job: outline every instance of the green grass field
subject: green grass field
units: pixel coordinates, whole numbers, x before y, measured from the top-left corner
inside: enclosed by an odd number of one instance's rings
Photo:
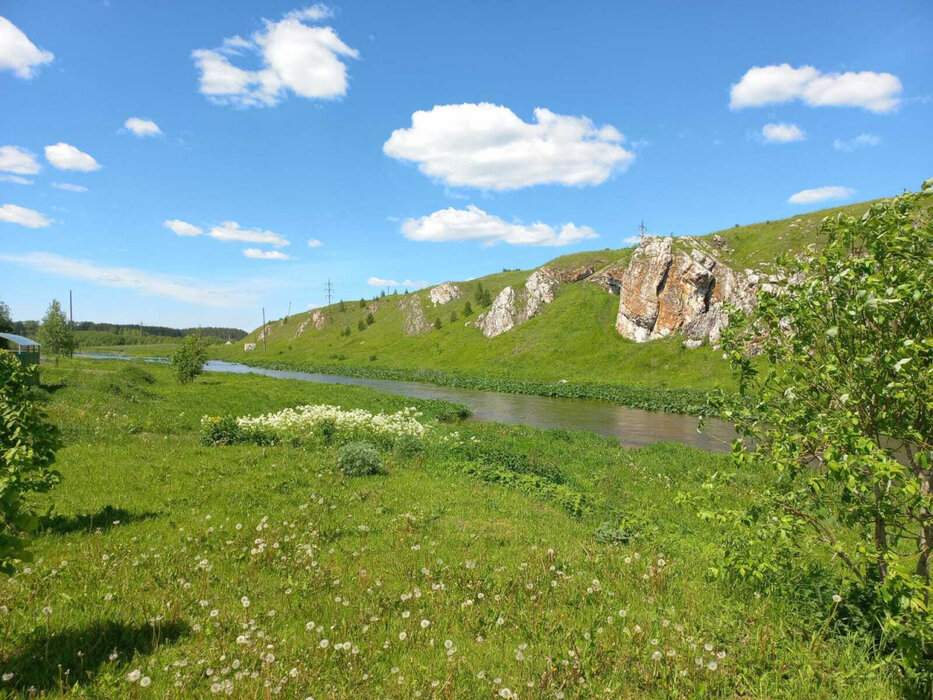
[[[89,697],[203,697],[227,693],[236,697],[397,698],[894,697],[899,690],[892,675],[869,654],[867,641],[842,634],[827,620],[828,601],[761,596],[706,576],[722,555],[716,527],[698,517],[712,474],[722,481],[719,497],[740,504],[743,491],[761,485],[758,474],[733,474],[728,458],[667,443],[633,451],[593,434],[437,420],[452,413],[448,404],[407,400],[356,387],[311,384],[256,376],[210,374],[185,387],[175,384],[164,366],[76,360],[42,368],[48,411],[66,439],[57,459],[65,480],[47,499],[52,509],[31,544],[37,559],[0,585],[0,694],[71,693]],[[307,403],[325,403],[389,413],[414,403],[427,427],[421,452],[409,457],[390,447],[381,451],[388,474],[350,479],[335,470],[336,446],[308,444],[204,446],[198,440],[202,414],[255,414]],[[607,521],[627,534],[614,544],[593,534]]]

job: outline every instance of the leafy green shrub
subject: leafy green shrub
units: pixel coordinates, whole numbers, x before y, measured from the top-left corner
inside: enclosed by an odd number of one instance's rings
[[[757,311],[750,319],[734,313],[722,342],[739,377],[739,395],[719,398],[717,407],[747,439],[734,442],[735,465],[744,470],[770,470],[774,480],[749,509],[730,519],[746,529],[739,538],[749,542],[728,565],[731,575],[759,577],[768,585],[805,565],[809,548],[824,553],[846,590],[857,591],[862,620],[869,620],[910,681],[927,696],[933,683],[933,618],[928,611],[932,596],[931,559],[933,548],[933,268],[933,217],[921,195],[909,193],[872,205],[859,220],[841,213],[823,220],[820,231],[826,242],[822,249],[780,263],[788,282],[778,294],[761,294]],[[933,178],[922,185],[924,193],[933,193]],[[759,350],[768,362],[751,359]]]
[[[520,474],[497,467],[479,464],[467,464],[462,468],[465,473],[486,483],[498,484],[547,501],[554,502],[568,513],[574,517],[582,517],[591,512],[592,507],[588,499],[582,494],[562,484],[557,484],[534,474]]]
[[[141,385],[153,385],[156,381],[155,376],[138,365],[130,364],[121,368],[117,374],[123,379],[134,384]]]
[[[28,561],[30,557],[20,533],[34,530],[38,522],[28,498],[31,494],[47,492],[61,480],[61,475],[51,468],[60,440],[58,430],[47,421],[45,415],[30,398],[30,388],[35,381],[36,368],[23,366],[15,355],[0,349],[0,469],[2,473],[0,480],[0,573],[12,574],[16,560]]]
[[[413,435],[405,434],[399,437],[395,443],[395,450],[401,456],[407,458],[412,458],[424,452],[425,448],[421,439]]]
[[[337,452],[337,468],[346,476],[351,477],[376,475],[385,473],[378,451],[374,445],[364,442],[354,442],[343,446]]]
[[[200,333],[187,335],[171,357],[171,365],[178,381],[184,384],[193,382],[196,377],[203,372],[203,368],[207,360],[207,343],[201,338]]]
[[[236,421],[235,417],[230,415],[222,415],[218,416],[206,416],[201,420],[200,439],[200,444],[207,446],[229,445],[242,441],[244,436]]]
[[[615,526],[608,522],[603,522],[597,529],[594,534],[596,541],[601,544],[625,544],[631,541],[633,534],[621,527]]]

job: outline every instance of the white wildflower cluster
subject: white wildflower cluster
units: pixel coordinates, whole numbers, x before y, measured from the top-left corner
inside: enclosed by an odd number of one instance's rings
[[[418,420],[422,414],[411,406],[392,414],[372,413],[363,409],[345,410],[338,406],[323,405],[307,405],[284,409],[278,412],[253,417],[249,416],[237,417],[236,422],[240,428],[248,430],[253,429],[270,431],[281,434],[296,435],[300,437],[311,437],[325,425],[331,425],[339,434],[365,434],[395,438],[405,435],[421,438],[425,431],[425,426]]]

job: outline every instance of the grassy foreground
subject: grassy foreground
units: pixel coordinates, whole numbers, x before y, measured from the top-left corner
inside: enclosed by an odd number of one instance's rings
[[[720,473],[732,499],[759,483],[755,474],[730,474],[727,458],[668,443],[631,451],[595,434],[443,421],[456,413],[448,404],[405,399],[355,387],[311,384],[245,375],[206,375],[189,387],[173,384],[165,367],[79,360],[41,369],[49,394],[47,409],[67,439],[57,462],[66,479],[50,496],[55,509],[31,543],[37,560],[0,584],[0,694],[72,693],[92,697],[204,697],[226,693],[238,697],[552,697],[894,697],[897,688],[860,639],[840,636],[799,602],[753,595],[706,578],[720,556],[717,532],[695,514],[706,480]],[[387,475],[346,479],[335,470],[335,447],[237,445],[207,448],[199,443],[198,428],[203,414],[255,414],[307,403],[326,403],[387,413],[414,404],[428,426],[423,452],[412,457],[383,449]]]

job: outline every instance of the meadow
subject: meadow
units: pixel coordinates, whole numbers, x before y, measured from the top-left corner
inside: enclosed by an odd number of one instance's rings
[[[395,397],[359,387],[322,385],[245,375],[204,375],[191,385],[175,384],[165,366],[64,359],[58,367],[42,366],[44,406],[65,438],[56,463],[65,479],[47,498],[48,511],[30,544],[36,558],[0,584],[0,693],[120,697],[420,697],[424,698],[729,697],[897,697],[896,677],[865,640],[836,625],[833,581],[817,576],[793,595],[766,595],[716,576],[728,542],[714,523],[700,516],[711,502],[739,505],[766,477],[734,470],[728,458],[669,443],[631,451],[595,434],[461,421],[463,411],[455,405]],[[416,438],[373,437],[383,465],[382,474],[350,478],[336,469],[342,441],[338,420],[315,440],[279,430],[285,419],[246,420],[306,404],[389,415],[407,409],[423,428]],[[226,445],[201,425],[203,416],[241,417],[240,426],[262,425],[274,432],[238,435]],[[331,416],[334,410],[312,409],[309,416]]]

